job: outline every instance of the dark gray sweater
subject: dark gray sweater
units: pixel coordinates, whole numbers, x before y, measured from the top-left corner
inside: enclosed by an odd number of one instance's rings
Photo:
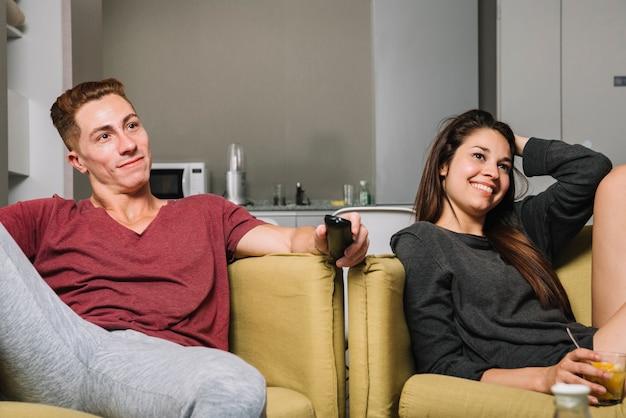
[[[404,305],[418,372],[443,374],[479,380],[484,372],[491,368],[513,368],[554,365],[574,347],[566,332],[568,326],[582,345],[591,348],[595,329],[578,324],[557,308],[543,309],[532,288],[516,269],[504,262],[484,237],[452,232],[428,222],[418,222],[392,236],[392,248],[403,264],[406,272]],[[596,187],[612,166],[606,157],[581,146],[533,138],[525,146],[523,159],[524,171],[527,176],[550,175],[558,181],[537,196],[529,196],[517,203],[517,214],[527,234],[550,260],[582,227],[591,215]]]

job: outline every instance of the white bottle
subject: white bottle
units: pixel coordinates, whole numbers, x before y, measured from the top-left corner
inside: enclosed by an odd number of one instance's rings
[[[555,411],[554,418],[591,418],[588,405],[588,396],[590,392],[590,388],[588,386],[580,384],[572,384],[558,383],[550,387],[554,396]]]

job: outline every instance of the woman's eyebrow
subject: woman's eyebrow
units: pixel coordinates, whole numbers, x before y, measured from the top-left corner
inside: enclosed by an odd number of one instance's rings
[[[484,153],[491,154],[491,150],[489,148],[479,145],[475,145],[471,147],[473,148],[477,148],[483,151]],[[505,157],[500,160],[512,163],[513,159],[509,157]]]

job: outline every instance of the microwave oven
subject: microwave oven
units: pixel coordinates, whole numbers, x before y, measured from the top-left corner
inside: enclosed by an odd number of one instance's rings
[[[210,192],[210,176],[207,170],[204,162],[182,162],[178,163],[153,163],[151,168],[150,179],[151,192],[157,197],[163,199],[177,199],[192,195]]]

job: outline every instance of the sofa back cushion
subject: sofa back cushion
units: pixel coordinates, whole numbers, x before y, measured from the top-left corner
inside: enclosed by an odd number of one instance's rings
[[[568,244],[564,250],[554,263],[557,274],[566,290],[569,297],[573,312],[577,321],[586,325],[591,325],[591,254],[592,226],[588,225],[583,228]]]

